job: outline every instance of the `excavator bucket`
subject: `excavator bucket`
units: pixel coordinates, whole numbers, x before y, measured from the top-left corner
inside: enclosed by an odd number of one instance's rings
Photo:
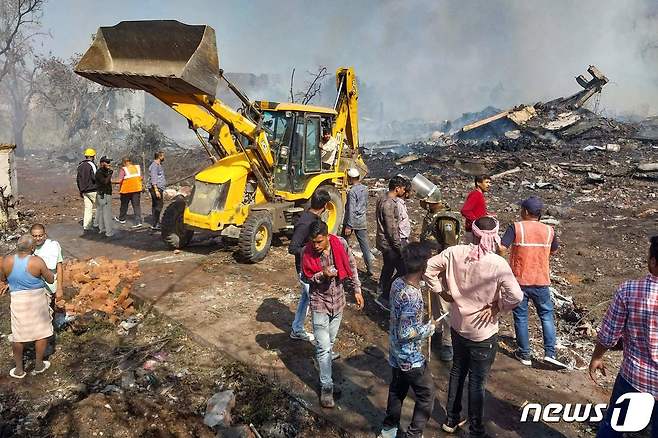
[[[76,73],[93,81],[108,87],[128,88],[177,94],[206,94],[214,97],[220,76],[219,67],[219,60],[214,29],[205,25],[187,25],[174,20],[154,20],[152,21],[123,21],[113,27],[100,27],[91,46],[78,63],[75,69]]]

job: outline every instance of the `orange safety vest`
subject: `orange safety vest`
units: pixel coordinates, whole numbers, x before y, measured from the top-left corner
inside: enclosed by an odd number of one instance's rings
[[[124,173],[124,177],[121,182],[120,187],[119,194],[127,194],[132,193],[141,192],[143,188],[142,183],[142,176],[140,166],[136,165],[129,165],[122,168]]]
[[[522,286],[545,286],[550,285],[550,274],[549,261],[554,232],[553,228],[538,221],[522,221],[514,223],[515,235],[515,239],[511,246],[510,261],[511,268],[518,282]]]

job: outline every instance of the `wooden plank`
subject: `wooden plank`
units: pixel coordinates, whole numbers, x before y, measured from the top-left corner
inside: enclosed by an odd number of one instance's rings
[[[465,132],[483,126],[492,122],[506,117],[513,110],[507,110],[497,114],[481,120],[464,126],[461,131]]]

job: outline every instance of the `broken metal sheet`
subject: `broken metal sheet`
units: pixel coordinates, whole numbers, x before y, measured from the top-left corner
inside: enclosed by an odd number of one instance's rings
[[[513,111],[506,116],[512,121],[518,125],[523,125],[529,120],[536,116],[537,112],[534,106],[524,106],[522,109]]]
[[[588,164],[573,163],[563,162],[564,163],[559,163],[559,166],[568,170],[574,171],[577,172],[595,172],[596,168],[592,165]]]
[[[565,113],[560,113],[557,119],[549,122],[543,126],[547,129],[553,131],[563,129],[572,125],[579,121],[581,117],[579,115],[572,112],[567,112]]]
[[[642,163],[637,166],[637,170],[644,172],[653,172],[658,171],[658,163]]]
[[[396,161],[395,164],[398,165],[406,164],[414,162],[420,160],[421,158],[420,156],[415,154],[411,154]]]
[[[587,175],[587,179],[586,177],[587,182],[592,183],[599,184],[604,182],[605,180],[604,175],[603,175],[599,173],[592,172],[588,172]]]

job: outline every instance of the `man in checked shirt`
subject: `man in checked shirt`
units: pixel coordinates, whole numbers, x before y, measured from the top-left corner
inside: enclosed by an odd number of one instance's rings
[[[611,425],[614,403],[625,393],[644,392],[653,395],[654,399],[658,399],[658,236],[653,236],[650,241],[648,264],[649,273],[643,279],[626,281],[618,289],[607,311],[598,334],[598,340],[589,367],[590,378],[596,383],[596,371],[600,370],[602,374],[607,375],[602,356],[606,351],[616,345],[620,338],[623,340],[623,362],[615,382],[606,414],[598,430],[597,437],[620,437],[624,435],[614,430]],[[658,437],[658,403],[654,403],[651,419],[652,437]],[[617,418],[618,424],[622,418]]]
[[[303,276],[309,285],[310,305],[312,312],[313,331],[315,336],[316,358],[319,368],[319,378],[321,387],[320,403],[323,408],[331,408],[335,406],[333,396],[332,361],[338,355],[334,355],[333,348],[342,318],[346,301],[345,289],[353,293],[358,311],[364,308],[364,304],[355,259],[346,241],[342,238],[329,233],[326,222],[318,220],[310,226],[309,240],[304,249],[301,262]]]

